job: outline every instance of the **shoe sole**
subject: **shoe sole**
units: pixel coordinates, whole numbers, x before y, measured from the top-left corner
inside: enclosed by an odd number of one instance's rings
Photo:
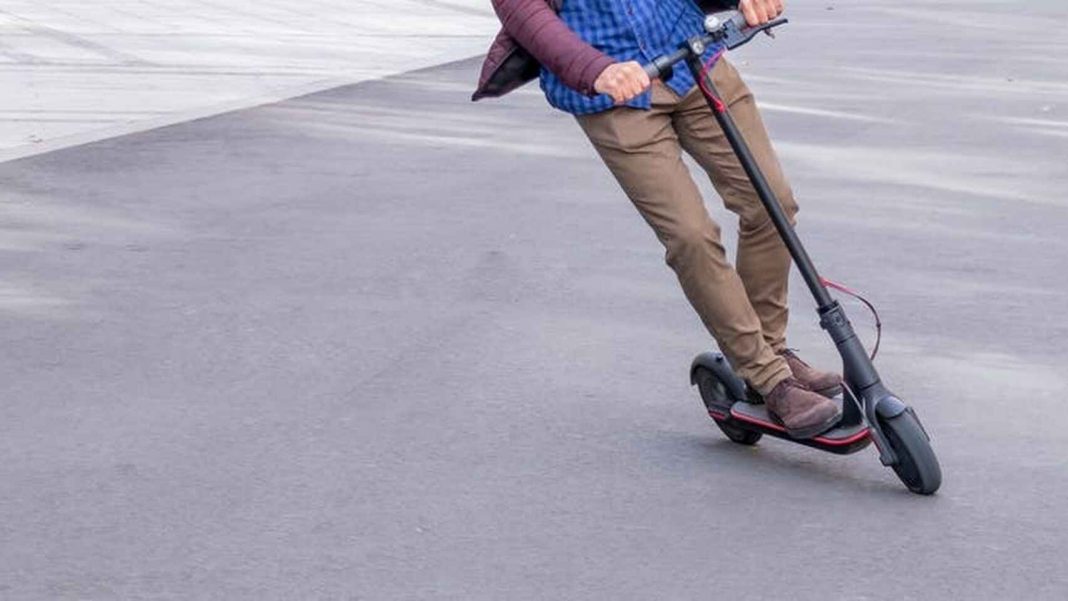
[[[824,389],[818,390],[813,390],[818,394],[827,398],[831,398],[832,399],[837,396],[843,392],[843,387],[841,384],[837,384],[830,387]]]
[[[771,414],[772,419],[782,427],[790,437],[797,439],[808,439],[813,438],[833,428],[842,419],[842,411],[839,409],[836,414],[819,424],[804,428],[792,429],[785,426],[777,416]]]

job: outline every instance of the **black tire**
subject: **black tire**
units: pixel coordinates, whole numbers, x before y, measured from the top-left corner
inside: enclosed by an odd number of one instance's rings
[[[701,396],[707,410],[714,410],[718,412],[723,412],[725,407],[729,407],[731,403],[726,389],[722,382],[709,370],[704,368],[697,368],[695,379]],[[754,445],[762,438],[763,434],[740,428],[725,420],[713,418],[720,430],[733,442],[744,445]]]
[[[914,414],[910,411],[906,411],[888,420],[880,420],[883,432],[887,438],[891,447],[898,457],[898,463],[892,467],[900,479],[911,492],[928,496],[939,489],[942,479],[940,466],[928,439]]]
[[[722,432],[733,442],[744,445],[749,446],[755,445],[762,437],[762,433],[741,429],[726,421],[713,418],[713,419]]]

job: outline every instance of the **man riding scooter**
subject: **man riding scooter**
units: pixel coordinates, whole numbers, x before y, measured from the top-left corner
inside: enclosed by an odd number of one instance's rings
[[[666,261],[677,275],[686,297],[735,369],[762,397],[771,415],[795,438],[813,438],[837,424],[842,410],[829,399],[841,391],[841,377],[809,366],[787,347],[787,288],[791,257],[690,73],[680,69],[668,81],[650,80],[641,65],[676,48],[678,41],[702,31],[706,9],[738,8],[751,26],[761,25],[779,16],[784,9],[782,0],[724,0],[696,3],[692,0],[493,0],[504,27],[488,56],[475,98],[503,95],[537,73],[549,104],[573,115],[617,181],[666,249]],[[792,224],[798,208],[769,139],[753,97],[735,68],[710,47],[703,59],[716,61],[710,75]],[[729,262],[718,225],[710,218],[698,189],[681,157],[685,150],[708,175],[727,208],[740,217],[736,268]]]

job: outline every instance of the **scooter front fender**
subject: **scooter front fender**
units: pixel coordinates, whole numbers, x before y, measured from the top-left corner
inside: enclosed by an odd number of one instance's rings
[[[896,465],[898,461],[897,455],[891,447],[882,429],[882,422],[893,418],[909,410],[908,406],[898,398],[887,391],[880,385],[873,390],[867,391],[878,393],[865,398],[865,411],[868,424],[871,429],[871,434],[880,454],[880,460],[883,465],[889,466]]]
[[[903,401],[892,395],[887,395],[877,400],[875,407],[875,411],[879,418],[886,420],[893,418],[903,413],[908,410],[908,406]]]

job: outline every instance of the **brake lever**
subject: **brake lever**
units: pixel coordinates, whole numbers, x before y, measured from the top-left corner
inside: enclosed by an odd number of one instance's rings
[[[763,32],[774,38],[773,29],[788,22],[787,18],[779,18],[757,26],[751,27],[747,25],[744,15],[737,11],[725,11],[707,16],[705,23],[705,27],[715,40],[721,42],[728,50],[732,50],[752,40],[758,33]]]
[[[704,22],[705,34],[692,37],[684,43],[674,52],[657,57],[642,67],[650,78],[659,78],[663,81],[670,79],[673,65],[688,58],[702,56],[709,43],[718,43],[731,50],[745,44],[762,31],[774,39],[773,29],[788,22],[785,18],[776,19],[760,26],[749,27],[744,16],[739,11],[722,11],[707,16]]]

